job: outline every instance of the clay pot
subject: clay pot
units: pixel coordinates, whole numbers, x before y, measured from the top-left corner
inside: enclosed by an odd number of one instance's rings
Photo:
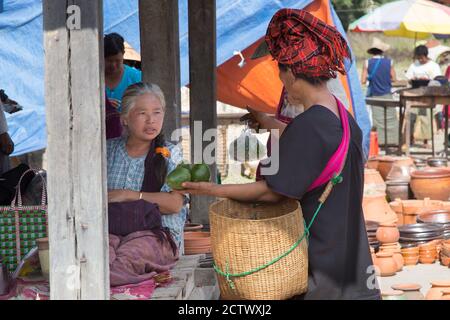
[[[403,165],[396,163],[392,166],[392,167],[388,174],[386,178],[386,180],[390,180],[408,182],[410,181],[410,173],[413,169],[411,165]]]
[[[184,230],[185,232],[196,231],[200,231],[203,227],[203,225],[202,224],[188,223],[186,225],[185,223]]]
[[[386,200],[385,196],[381,195],[372,195],[368,196],[363,196],[363,211],[365,220],[369,220],[374,221],[380,223],[393,223],[397,222],[397,218],[395,213],[392,210]]]
[[[450,201],[446,201],[442,202],[442,209],[445,210],[450,211]]]
[[[377,157],[371,157],[373,158],[369,158],[366,165],[368,169],[372,169],[376,170],[378,169],[379,161]]]
[[[211,253],[211,243],[210,232],[193,231],[195,232],[184,232],[184,254],[189,255],[205,253]]]
[[[429,290],[426,295],[426,300],[439,300],[443,295],[442,291],[450,289],[450,281],[432,281],[431,283],[432,287]]]
[[[397,225],[399,226],[404,224],[403,211],[402,199],[396,198],[395,201],[391,201],[389,204],[391,208],[395,213],[397,217]]]
[[[422,264],[431,264],[435,263],[436,260],[434,256],[428,256],[430,255],[424,256],[420,255],[419,258],[419,262]]]
[[[401,271],[403,269],[404,265],[404,259],[401,253],[393,253],[393,257],[397,265],[397,272]]]
[[[408,157],[401,157],[385,156],[383,157],[379,157],[379,160],[378,169],[380,173],[384,180],[386,180],[389,173],[394,165],[401,167],[414,167],[414,162],[412,158]]]
[[[419,255],[415,256],[417,257],[403,257],[404,261],[404,266],[406,266],[417,265],[419,261]]]
[[[427,168],[421,171],[415,171],[411,173],[411,183],[410,181],[411,188],[414,194],[417,199],[423,199],[427,197],[432,199],[437,200],[447,201],[450,196],[450,170],[446,168]]]
[[[386,185],[383,179],[377,170],[369,169],[365,169],[364,172],[364,195],[385,195],[386,191]]]
[[[428,210],[440,209],[442,206],[442,201],[436,200],[430,200],[428,197],[423,200],[402,200],[403,212],[403,224],[413,224],[417,223],[417,215]]]
[[[378,267],[379,275],[382,277],[392,276],[395,275],[398,267],[396,262],[393,257],[393,253],[388,253],[384,252],[386,253],[377,253],[376,256],[376,264],[374,264]]]
[[[379,228],[377,229],[376,236],[378,241],[383,244],[384,243],[391,243],[396,242],[399,240],[400,234],[398,229],[396,225],[394,224],[380,224]]]
[[[386,290],[388,291],[383,291],[381,292],[382,300],[407,300],[407,299],[403,291],[399,290]]]
[[[442,256],[442,254],[440,260],[442,265],[444,266],[448,266],[446,267],[450,266],[450,257],[446,256]]]
[[[388,197],[390,200],[397,199],[408,200],[410,197],[409,186],[409,182],[405,181],[387,180],[386,183],[386,193]]]
[[[390,287],[394,290],[398,290],[403,291],[405,296],[407,300],[424,300],[425,296],[421,293],[420,288],[421,290],[421,285],[412,283],[407,283],[409,284],[399,284],[393,285]]]
[[[378,159],[379,161],[378,166],[378,170],[380,173],[383,179],[386,180],[387,176],[389,173],[393,165],[395,160],[394,157],[388,156],[384,156],[386,157],[379,157]]]

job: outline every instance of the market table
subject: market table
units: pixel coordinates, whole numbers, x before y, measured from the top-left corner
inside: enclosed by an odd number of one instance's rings
[[[444,86],[440,87],[420,87],[420,88],[404,90],[400,92],[400,115],[399,142],[402,142],[402,132],[403,124],[405,124],[406,146],[406,156],[410,156],[410,111],[412,107],[417,108],[431,109],[431,124],[433,124],[433,109],[438,105],[450,105],[450,87]],[[444,108],[445,127],[444,146],[445,157],[448,158],[448,112],[447,108]],[[434,144],[434,138],[433,125],[431,126],[432,144],[432,154],[435,155]]]
[[[384,110],[384,148],[387,153],[387,148],[390,146],[387,142],[387,108],[396,108],[400,107],[400,100],[398,97],[394,96],[388,98],[386,97],[381,97],[371,96],[373,97],[368,97],[365,99],[367,104],[373,106],[382,107]],[[399,150],[401,150],[400,145],[401,147],[401,140],[399,140]],[[392,146],[396,146],[398,145],[394,145]]]

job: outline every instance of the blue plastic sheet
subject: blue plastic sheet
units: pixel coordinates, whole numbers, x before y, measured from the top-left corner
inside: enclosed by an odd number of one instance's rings
[[[46,147],[46,136],[44,90],[44,61],[43,38],[42,4],[40,0],[0,0],[4,8],[0,12],[0,85],[12,99],[16,100],[24,107],[23,111],[7,116],[9,130],[16,146],[14,156],[38,150]],[[217,65],[221,64],[233,56],[233,51],[241,51],[263,36],[272,15],[279,9],[284,7],[302,8],[313,1],[309,0],[280,0],[276,1],[258,0],[217,0]],[[138,51],[140,50],[139,31],[138,0],[104,0],[104,33],[119,32]],[[180,52],[181,85],[185,85],[189,82],[187,0],[179,0]],[[358,78],[353,65],[351,73],[353,83],[352,88],[354,103],[360,103]],[[365,126],[365,122],[368,117],[365,113],[365,105],[362,111],[359,107],[355,109],[359,124]]]

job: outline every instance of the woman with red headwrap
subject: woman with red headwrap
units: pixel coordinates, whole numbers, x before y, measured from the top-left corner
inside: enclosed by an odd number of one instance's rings
[[[265,165],[262,169],[263,180],[251,184],[237,185],[217,185],[210,183],[185,183],[186,193],[203,194],[243,201],[257,201],[277,202],[285,197],[300,200],[306,225],[311,225],[308,247],[309,270],[308,291],[299,298],[306,299],[380,299],[380,294],[376,284],[362,210],[363,180],[363,166],[362,133],[356,122],[343,105],[327,88],[327,81],[336,77],[336,72],[345,73],[344,60],[350,58],[350,51],[344,39],[335,28],[330,26],[303,10],[281,9],[273,17],[268,27],[265,40],[269,52],[279,65],[279,75],[291,102],[303,104],[305,111],[284,127],[279,140],[279,168],[275,174],[264,174]],[[272,154],[271,161],[273,165],[276,154]]]

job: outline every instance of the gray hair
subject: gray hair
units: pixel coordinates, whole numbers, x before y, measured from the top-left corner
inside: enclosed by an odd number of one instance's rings
[[[157,84],[139,82],[129,86],[124,93],[121,104],[122,109],[121,114],[124,117],[126,117],[132,108],[135,106],[136,98],[142,95],[147,94],[151,94],[157,97],[159,100],[164,111],[166,106],[164,95],[160,87]]]

